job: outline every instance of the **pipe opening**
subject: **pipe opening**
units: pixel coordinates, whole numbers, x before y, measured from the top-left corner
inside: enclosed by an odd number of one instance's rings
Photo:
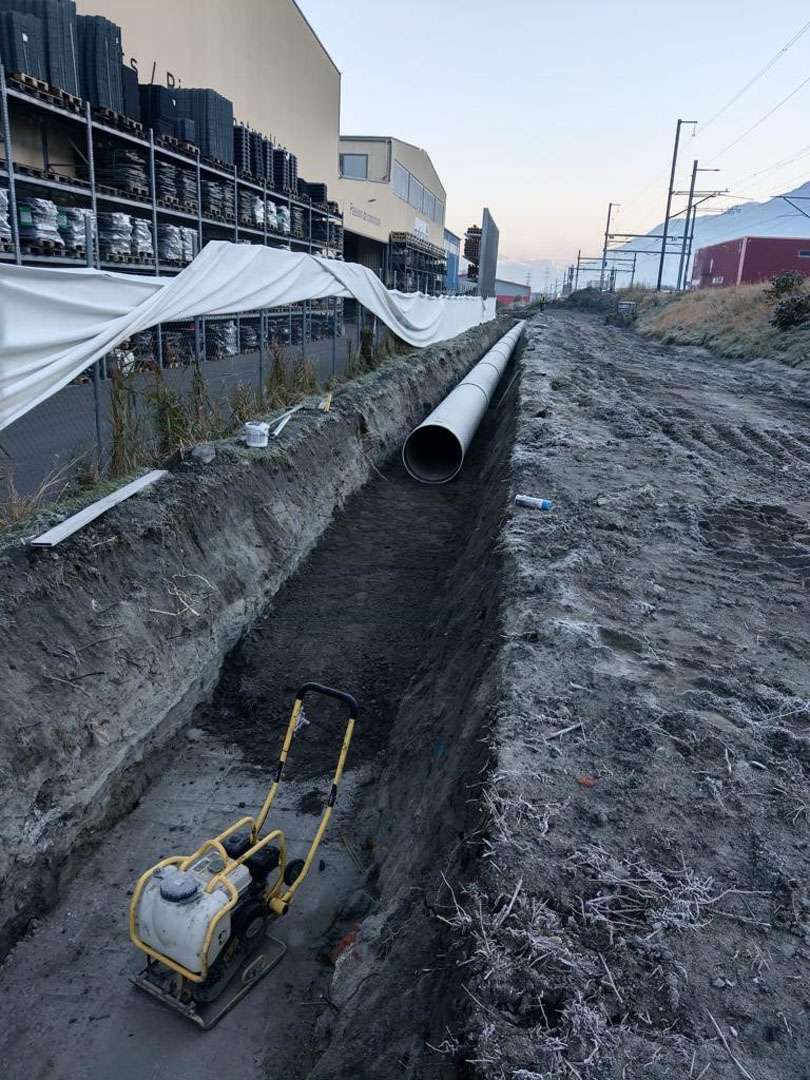
[[[442,425],[425,424],[412,431],[403,447],[403,462],[409,474],[415,479],[424,483],[433,484],[445,483],[453,478],[460,470],[464,459],[464,449],[456,435]]]

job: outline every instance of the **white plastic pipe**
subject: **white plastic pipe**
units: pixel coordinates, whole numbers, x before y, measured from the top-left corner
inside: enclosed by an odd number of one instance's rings
[[[445,483],[454,478],[461,470],[466,452],[482,419],[526,323],[521,321],[501,338],[471,370],[465,378],[407,438],[402,451],[404,465],[410,475],[420,482],[432,484]]]

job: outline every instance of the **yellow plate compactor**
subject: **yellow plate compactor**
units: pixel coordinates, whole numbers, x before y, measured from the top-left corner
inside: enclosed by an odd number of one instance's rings
[[[266,933],[270,921],[286,914],[295,894],[308,873],[331,816],[357,716],[358,704],[350,694],[311,682],[303,685],[296,695],[273,782],[257,817],[242,817],[190,855],[164,858],[138,879],[130,905],[130,938],[147,956],[146,966],[133,980],[134,984],[208,1030],[283,958],[287,945]],[[284,833],[276,828],[260,836],[275,798],[307,693],[338,699],[347,708],[348,716],[335,772],[317,829],[304,859],[288,861]],[[218,999],[231,987],[224,1004]]]

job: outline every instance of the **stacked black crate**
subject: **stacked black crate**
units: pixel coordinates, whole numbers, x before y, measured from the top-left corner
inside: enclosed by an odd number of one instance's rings
[[[197,205],[197,190],[196,175],[191,171],[178,166],[176,170],[176,194],[181,206],[186,210],[196,211]]]
[[[46,51],[42,23],[36,16],[15,11],[5,11],[0,13],[0,58],[6,70],[11,73],[24,73],[42,81],[47,81]]]
[[[291,235],[300,239],[307,239],[306,228],[306,215],[304,210],[297,206],[293,206],[291,210]]]
[[[123,113],[135,121],[141,121],[141,113],[137,72],[132,67],[122,66],[123,108]]]
[[[245,125],[241,124],[236,124],[233,128],[233,161],[239,171],[247,173],[251,173],[251,133]]]
[[[155,197],[157,201],[167,205],[173,205],[177,200],[177,170],[174,165],[156,157],[155,164]]]
[[[223,213],[228,220],[233,220],[235,217],[235,194],[233,184],[226,182],[221,185],[222,189]]]
[[[242,224],[250,226],[254,225],[253,212],[253,194],[243,188],[239,190],[239,217]]]
[[[223,190],[223,185],[217,181],[203,179],[201,183],[201,192],[202,212],[203,216],[217,218],[224,216]]]
[[[96,147],[94,159],[96,183],[130,194],[145,198],[149,197],[149,184],[145,159],[138,149],[107,144]],[[89,179],[89,174],[86,166],[80,165],[78,171],[85,179]]]
[[[80,62],[80,79],[82,96],[97,107],[109,109],[120,114],[124,114],[123,69],[123,54],[121,38],[121,28],[109,20],[100,16],[81,16],[76,17]]]
[[[266,166],[264,150],[265,137],[258,132],[250,132],[251,160],[252,171],[255,176],[262,179],[266,177]]]
[[[175,123],[175,137],[179,140],[196,146],[196,129],[194,121],[190,119],[182,117],[178,117]]]
[[[289,172],[290,176],[289,181],[289,190],[294,193],[297,189],[298,177],[298,160],[295,154],[289,153]]]
[[[272,188],[274,175],[273,168],[273,153],[274,147],[271,139],[262,136],[261,152],[263,164],[262,176],[266,178]]]
[[[41,77],[55,87],[75,96],[80,95],[76,19],[76,7],[73,0],[0,0],[0,12],[16,12],[37,18],[40,23],[39,32],[44,52],[45,74]]]
[[[305,195],[314,203],[324,206],[327,204],[327,185],[323,183],[314,183],[304,181]]]
[[[204,156],[228,163],[233,163],[234,158],[233,111],[233,103],[213,90],[207,89],[190,88],[175,91],[177,102],[178,116],[194,121],[196,142]]]
[[[290,161],[291,155],[285,148],[273,148],[272,156],[273,158],[273,170],[272,177],[274,190],[280,192],[286,192],[290,191],[292,186]]]
[[[151,128],[156,136],[166,136],[175,137],[176,123],[178,119],[177,97],[175,90],[156,84],[146,84],[139,87],[141,118],[145,128]]]

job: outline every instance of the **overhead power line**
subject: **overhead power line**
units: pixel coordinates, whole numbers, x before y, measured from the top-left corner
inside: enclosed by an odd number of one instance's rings
[[[808,21],[734,94],[727,102],[693,133],[693,137],[701,137],[708,127],[724,114],[753,86],[771,70],[776,64],[810,29],[810,21]],[[801,88],[800,86],[770,112],[717,155],[718,157],[747,136]],[[658,175],[650,179],[625,202],[626,206],[635,205],[658,181]]]
[[[805,87],[810,81],[810,76],[808,76],[787,95],[740,135],[710,160],[715,161],[729,150],[736,146],[781,108],[785,104]]]
[[[784,56],[793,45],[797,43],[810,27],[810,20],[754,75],[750,78],[740,90],[733,95],[705,124],[701,125],[698,134],[702,135],[705,130],[729,109]]]

